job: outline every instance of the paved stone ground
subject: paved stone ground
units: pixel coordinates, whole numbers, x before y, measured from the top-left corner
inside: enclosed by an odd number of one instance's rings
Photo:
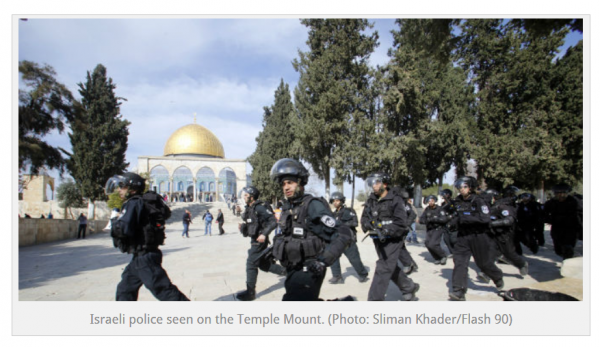
[[[174,284],[193,301],[233,301],[235,293],[245,288],[245,265],[249,242],[249,238],[243,238],[237,229],[238,217],[234,217],[224,203],[210,204],[179,203],[173,207],[173,216],[168,224],[166,245],[162,247],[164,256],[163,265]],[[116,286],[132,255],[122,254],[114,247],[107,231],[81,240],[69,240],[28,247],[19,248],[19,301],[114,301]],[[562,278],[560,272],[561,260],[554,254],[551,239],[547,234],[547,243],[535,256],[525,249],[525,255],[530,265],[530,274],[522,278],[516,268],[510,265],[498,264],[504,273],[505,289],[527,287],[560,291],[582,299],[582,279]],[[447,301],[453,266],[452,258],[445,266],[434,265],[428,251],[423,244],[424,232],[419,231],[420,244],[408,244],[408,249],[419,266],[419,271],[409,276],[421,286],[417,296],[420,301]],[[342,256],[342,269],[346,284],[332,285],[327,282],[332,277],[329,270],[321,291],[321,298],[328,299],[351,295],[362,301],[366,300],[371,281],[359,283],[356,273],[346,258]],[[285,277],[259,272],[257,288],[257,300],[268,301],[280,301],[284,293]],[[501,301],[493,284],[485,284],[477,280],[475,271],[472,264],[469,273],[470,280],[467,301]],[[221,237],[214,222],[212,236],[204,236],[204,225],[201,216],[206,208],[210,208],[216,218],[216,208],[222,208],[225,212],[225,234]],[[359,234],[359,248],[364,265],[373,273],[377,256],[371,240],[360,241],[363,236]],[[181,238],[182,226],[180,221],[185,207],[192,212],[193,219],[188,238]],[[400,300],[401,294],[395,285],[391,284],[388,290],[386,300]],[[140,292],[139,300],[157,300],[143,286]],[[576,251],[583,254],[580,242]]]

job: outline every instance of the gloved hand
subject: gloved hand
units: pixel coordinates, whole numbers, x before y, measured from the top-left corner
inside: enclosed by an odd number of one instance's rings
[[[316,276],[320,276],[323,274],[326,269],[326,264],[320,261],[314,261],[308,266],[308,270],[315,274]]]

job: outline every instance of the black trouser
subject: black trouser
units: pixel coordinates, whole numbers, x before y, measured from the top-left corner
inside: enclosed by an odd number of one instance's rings
[[[551,231],[551,235],[554,245],[554,249],[556,254],[560,256],[564,259],[572,258],[574,255],[574,248],[577,242],[578,238],[576,227],[575,225],[571,228],[559,227],[555,227],[553,224]]]
[[[353,242],[344,252],[344,254],[355,270],[360,277],[364,277],[368,275],[368,271],[365,268],[361,260],[359,251],[356,242]],[[340,259],[338,258],[331,266],[332,276],[334,277],[341,276],[341,272]]]
[[[510,230],[499,234],[495,234],[491,237],[494,242],[492,248],[493,259],[497,258],[501,254],[505,256],[513,265],[520,269],[525,266],[526,261],[516,252],[513,240],[513,234]]]
[[[223,223],[217,222],[219,230],[219,235],[221,235],[225,233],[224,229],[223,228]]]
[[[521,255],[523,254],[521,243],[525,245],[528,248],[535,254],[537,253],[539,248],[538,243],[534,236],[534,229],[533,225],[524,225],[516,228],[516,230],[513,239],[513,243],[515,248],[516,254]]]
[[[383,301],[389,285],[390,280],[397,286],[403,294],[409,293],[413,290],[415,285],[411,279],[403,272],[398,265],[398,260],[403,243],[402,239],[388,239],[382,242],[377,239],[373,239],[378,257],[376,264],[375,274],[374,274],[368,296],[368,301]]]
[[[469,261],[472,255],[478,268],[481,270],[496,283],[502,279],[503,274],[501,270],[495,265],[494,260],[490,253],[492,241],[486,233],[474,233],[463,235],[459,234],[455,245],[453,258],[454,262],[454,268],[452,276],[452,285],[453,291],[461,291],[466,294],[468,286],[468,269]]]
[[[404,267],[408,267],[412,265],[416,268],[418,268],[417,264],[416,263],[408,251],[406,247],[405,242],[406,236],[405,236],[400,239],[400,247],[398,259],[402,264]]]
[[[116,301],[137,301],[139,290],[142,284],[159,300],[164,301],[190,301],[176,286],[172,284],[166,272],[161,266],[162,260],[162,252],[157,250],[140,255],[134,254],[132,259],[123,272],[121,282],[117,285]]]
[[[453,230],[451,231],[445,227],[443,235],[443,239],[450,253],[453,254],[454,252],[454,247],[457,241],[458,234],[458,230]]]
[[[86,228],[87,228],[87,224],[79,224],[78,230],[78,234],[77,238],[79,239],[82,235],[82,238],[85,238]]]
[[[287,266],[287,274],[285,282],[285,286],[286,292],[283,296],[282,301],[318,301],[322,284],[326,274],[326,270],[318,275],[305,269],[301,264],[297,266]],[[306,267],[309,265],[305,263]]]
[[[428,250],[434,259],[435,260],[439,260],[447,256],[441,246],[441,241],[444,230],[441,228],[437,228],[435,229],[427,230],[426,235],[425,245]]]
[[[268,246],[267,242],[262,243],[258,243],[254,238],[251,242],[251,246],[248,252],[247,262],[246,263],[247,285],[252,288],[256,287],[258,272],[258,264],[256,262],[261,252],[267,248]],[[285,275],[285,269],[281,266],[277,264],[272,264],[270,267],[268,272],[274,273],[280,275]]]

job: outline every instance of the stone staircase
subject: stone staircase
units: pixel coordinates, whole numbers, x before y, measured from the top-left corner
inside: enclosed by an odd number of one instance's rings
[[[221,209],[224,215],[225,220],[228,222],[241,217],[234,216],[233,212],[228,208],[227,203],[223,202],[173,202],[168,204],[172,212],[171,217],[167,222],[167,226],[174,223],[181,223],[183,215],[185,210],[189,210],[192,217],[192,221],[198,224],[202,221],[202,217],[205,213],[209,209],[215,220],[218,214],[218,209]]]

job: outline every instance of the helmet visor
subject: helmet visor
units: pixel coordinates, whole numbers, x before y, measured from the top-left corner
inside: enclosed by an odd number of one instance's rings
[[[473,183],[471,179],[467,178],[459,178],[459,179],[455,181],[454,185],[456,189],[460,192],[462,187],[464,189],[465,187],[470,190],[474,189]]]
[[[120,175],[115,175],[108,179],[105,185],[105,194],[108,195],[112,194],[117,188],[122,188],[126,186],[126,179],[124,176]]]
[[[365,191],[367,195],[368,196],[376,191],[379,191],[379,189],[383,188],[383,179],[380,177],[368,177],[365,181]]]

